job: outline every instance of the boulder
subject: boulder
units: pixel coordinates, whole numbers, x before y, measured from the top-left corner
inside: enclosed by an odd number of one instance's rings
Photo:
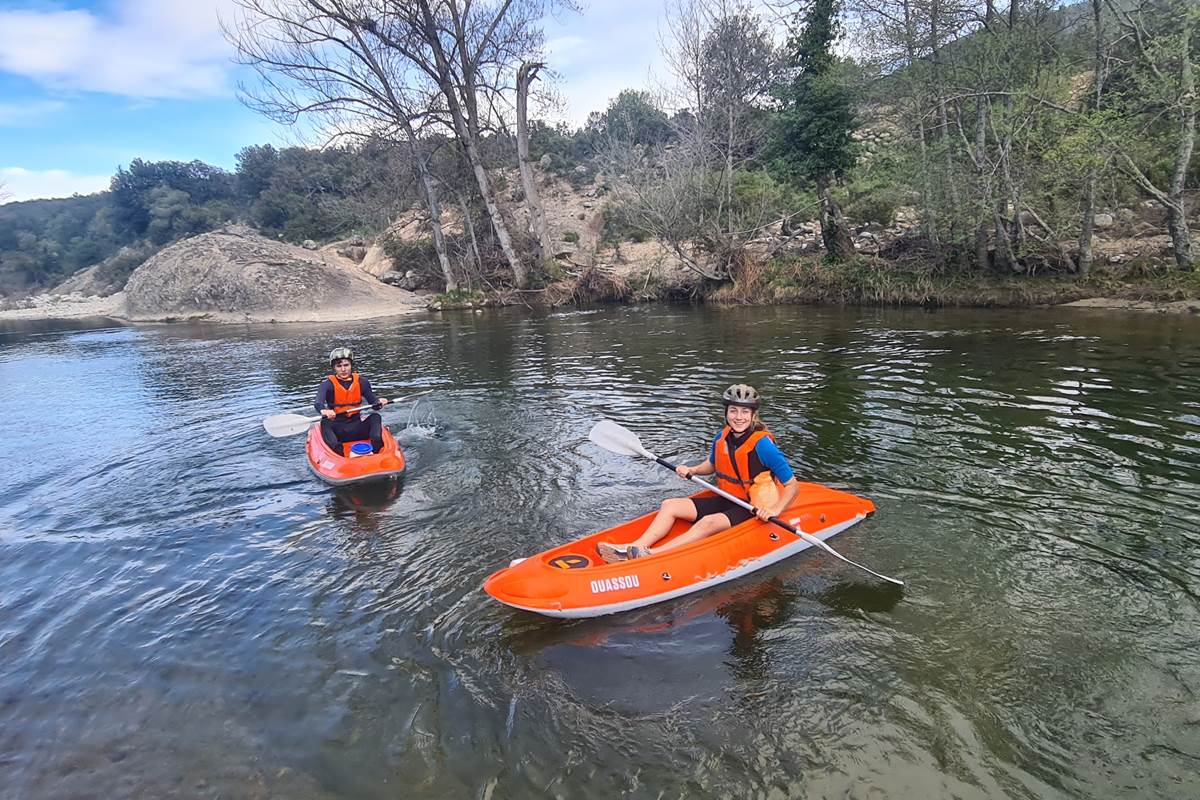
[[[359,268],[364,272],[376,277],[380,277],[394,270],[394,262],[387,254],[381,244],[377,243],[370,246],[366,251],[363,258],[359,263]]]
[[[538,163],[540,168],[544,170],[549,169],[552,160],[550,154],[546,153],[540,158]]]
[[[1112,214],[1106,213],[1098,213],[1094,215],[1093,223],[1096,229],[1102,229],[1109,228],[1115,224],[1115,220]]]
[[[336,250],[337,254],[341,256],[357,263],[361,263],[364,259],[368,251],[367,247],[360,245],[347,245]]]
[[[267,239],[245,228],[230,228],[182,240],[160,251],[132,273],[126,286],[126,307],[129,318],[147,320],[201,317],[224,321],[353,319],[403,313],[419,305],[410,293],[386,286],[364,274],[347,260]]]

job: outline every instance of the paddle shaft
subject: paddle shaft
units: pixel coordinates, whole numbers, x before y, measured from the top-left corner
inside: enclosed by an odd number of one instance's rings
[[[819,547],[840,560],[857,567],[881,579],[899,586],[904,586],[902,581],[876,572],[843,556],[820,539],[794,526],[777,516],[770,516],[768,521],[799,537],[811,545]],[[691,474],[687,479],[706,488],[748,510],[757,515],[759,509],[753,505],[723,490],[719,487]],[[673,472],[677,471],[677,466],[663,458],[646,451],[646,455],[654,459],[657,463]]]

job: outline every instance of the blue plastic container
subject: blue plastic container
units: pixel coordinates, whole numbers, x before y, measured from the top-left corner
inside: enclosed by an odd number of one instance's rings
[[[350,449],[350,456],[354,457],[367,455],[371,455],[373,451],[372,445],[365,442],[359,442],[352,445]]]

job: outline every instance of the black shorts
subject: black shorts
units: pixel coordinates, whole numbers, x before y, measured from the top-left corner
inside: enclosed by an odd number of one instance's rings
[[[697,512],[697,519],[713,514],[724,514],[729,520],[731,527],[739,524],[754,516],[752,512],[723,497],[713,496],[692,499]]]

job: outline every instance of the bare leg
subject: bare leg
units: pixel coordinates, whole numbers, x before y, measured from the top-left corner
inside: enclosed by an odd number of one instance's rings
[[[660,509],[643,534],[629,545],[615,545],[609,542],[598,542],[597,548],[602,559],[609,562],[624,560],[627,547],[636,545],[641,548],[647,548],[667,535],[677,519],[692,521],[696,520],[697,510],[690,498],[671,498],[662,502]]]
[[[641,547],[650,547],[669,533],[676,519],[695,521],[697,514],[695,505],[690,498],[670,498],[662,502],[660,509],[643,534],[631,544]]]
[[[721,513],[707,515],[699,520],[687,531],[654,551],[655,553],[659,553],[695,542],[731,527],[730,521],[726,515]]]

